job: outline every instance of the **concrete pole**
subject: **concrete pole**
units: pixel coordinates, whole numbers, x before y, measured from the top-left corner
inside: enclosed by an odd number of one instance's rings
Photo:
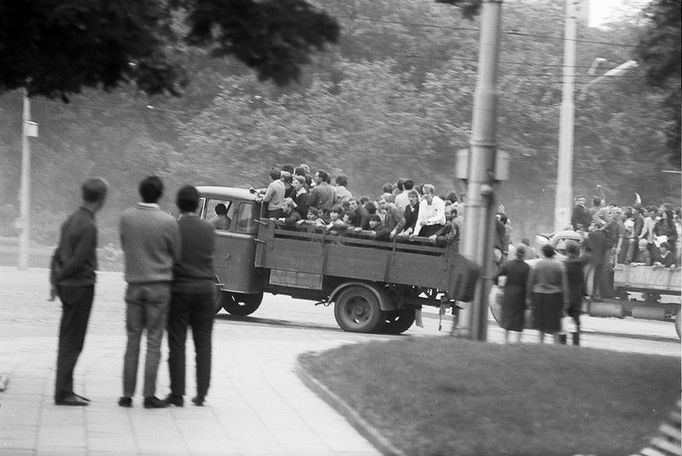
[[[573,199],[573,191],[572,187],[574,123],[574,94],[577,26],[577,13],[580,2],[579,0],[565,0],[565,24],[562,102],[560,116],[559,151],[558,155],[557,180],[555,203],[554,231],[565,229],[570,222]]]
[[[29,265],[30,237],[30,171],[31,167],[30,158],[30,147],[27,132],[28,123],[30,120],[30,101],[27,95],[26,89],[23,89],[22,137],[22,159],[21,163],[20,200],[19,254],[18,263],[19,270],[26,270]]]
[[[471,305],[462,311],[460,335],[471,339],[485,341],[487,337],[488,311],[487,301],[492,267],[492,234],[495,211],[494,177],[496,154],[496,127],[498,100],[497,78],[501,31],[501,18],[502,0],[485,0],[482,6],[479,48],[478,77],[473,109],[472,134],[470,144],[466,207],[464,219],[462,251],[463,255],[481,265],[482,269],[474,300]]]

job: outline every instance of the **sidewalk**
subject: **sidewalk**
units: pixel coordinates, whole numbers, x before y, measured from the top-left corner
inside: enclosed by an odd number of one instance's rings
[[[75,391],[93,400],[89,407],[59,407],[54,405],[53,394],[56,337],[18,337],[0,338],[0,372],[10,378],[7,389],[0,393],[0,455],[14,456],[33,455],[261,455],[378,455],[378,451],[352,428],[350,424],[304,385],[294,373],[297,346],[275,350],[268,340],[261,343],[232,335],[230,350],[218,350],[214,357],[213,383],[205,407],[194,407],[187,398],[185,407],[154,410],[143,409],[139,392],[131,409],[119,408],[116,403],[121,390],[121,369],[125,340],[123,336],[89,334],[76,370]],[[160,364],[157,396],[164,397],[167,391],[168,377],[166,363]],[[194,387],[192,355],[188,350],[188,397],[192,397]],[[230,331],[249,331],[246,327],[232,327]]]

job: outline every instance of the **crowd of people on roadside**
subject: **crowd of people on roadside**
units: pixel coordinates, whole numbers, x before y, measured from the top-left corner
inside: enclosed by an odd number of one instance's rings
[[[441,246],[453,246],[458,249],[461,230],[461,216],[464,206],[455,191],[438,196],[434,185],[428,183],[417,185],[409,178],[402,178],[393,183],[385,184],[378,199],[374,200],[366,196],[356,197],[348,190],[348,177],[342,174],[336,175],[333,186],[331,176],[324,170],[318,170],[313,174],[308,166],[304,164],[295,168],[291,165],[275,166],[270,170],[270,182],[267,188],[252,191],[258,193],[258,199],[266,205],[266,217],[276,219],[285,226],[293,229],[322,231],[333,235],[369,237],[381,241],[418,242]]]
[[[571,319],[573,344],[579,346],[580,334],[580,319],[584,295],[594,299],[614,297],[613,266],[617,263],[675,269],[680,266],[680,241],[682,230],[679,207],[674,210],[670,202],[655,206],[642,204],[638,194],[633,205],[622,207],[615,203],[605,204],[603,197],[594,197],[590,208],[585,207],[585,198],[581,196],[576,197],[569,228],[579,232],[583,239],[581,244],[570,240],[565,247],[566,259],[562,261],[557,260],[555,248],[549,244],[542,246],[542,257],[531,266],[526,262],[533,253],[526,239],[516,246],[512,260],[508,262],[501,261],[497,272],[493,278],[494,283],[503,287],[501,305],[500,325],[505,331],[505,340],[509,341],[512,334],[516,334],[516,342],[520,341],[526,322],[526,308],[531,310],[532,327],[538,331],[539,342],[543,342],[546,334],[551,334],[557,343],[562,342],[562,316]]]

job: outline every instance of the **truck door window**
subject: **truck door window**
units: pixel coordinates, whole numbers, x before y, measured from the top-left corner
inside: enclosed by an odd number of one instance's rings
[[[256,234],[258,230],[258,227],[256,221],[259,216],[259,206],[255,203],[244,202],[239,205],[237,219],[237,233]]]
[[[203,218],[213,224],[218,231],[229,231],[232,225],[232,220],[234,220],[234,205],[232,201],[221,199],[208,199],[204,207]]]

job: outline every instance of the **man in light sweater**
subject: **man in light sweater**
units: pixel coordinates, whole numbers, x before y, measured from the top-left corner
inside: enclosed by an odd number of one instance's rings
[[[137,206],[124,210],[120,222],[120,237],[125,259],[125,279],[128,284],[125,297],[126,305],[126,326],[128,339],[124,360],[123,383],[123,395],[119,400],[119,406],[132,407],[132,397],[135,392],[141,335],[146,328],[147,347],[145,363],[143,395],[145,408],[166,408],[166,403],[155,396],[156,380],[160,356],[160,348],[166,323],[171,293],[174,262],[180,258],[181,242],[178,226],[174,218],[161,210],[157,203],[163,193],[163,183],[158,176],[148,176],[140,183],[139,190],[142,200]]]

